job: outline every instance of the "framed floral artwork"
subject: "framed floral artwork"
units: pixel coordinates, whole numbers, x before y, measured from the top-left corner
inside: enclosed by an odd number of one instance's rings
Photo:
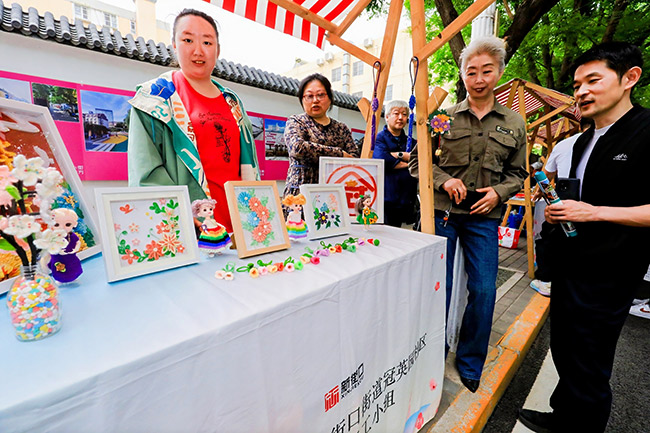
[[[372,200],[370,205],[377,213],[377,223],[384,223],[384,159],[363,159],[328,157],[320,157],[319,162],[319,184],[339,184],[344,186],[346,195],[346,203],[351,221],[357,223],[355,208],[355,204],[360,195],[371,196]]]
[[[48,108],[23,102],[0,98],[0,167],[7,167],[8,172],[28,169],[24,167],[13,167],[14,156],[22,154],[29,160],[38,157],[42,160],[37,167],[27,167],[34,172],[40,172],[51,167],[56,169],[64,176],[61,185],[61,194],[51,201],[50,208],[69,208],[77,214],[78,223],[74,231],[81,241],[81,247],[76,257],[83,259],[101,252],[99,233],[89,206],[85,202],[79,177]],[[20,273],[20,261],[14,249],[0,241],[0,294],[8,290],[12,282]],[[30,213],[39,213],[39,205],[29,198],[26,204]]]
[[[346,198],[346,193],[343,185],[313,185],[305,184],[300,187],[301,192],[305,197],[307,203],[303,206],[305,221],[308,227],[308,239],[310,240],[345,234],[349,232],[350,224],[347,213]]]
[[[165,186],[161,187],[118,188],[99,188],[95,190],[96,200],[100,223],[100,231],[104,246],[104,259],[109,283],[115,281],[196,263],[199,261],[199,251],[189,199],[189,195],[186,186]]]
[[[276,181],[227,181],[225,187],[229,211],[231,217],[238,256],[242,258],[290,248],[290,242],[284,219]]]

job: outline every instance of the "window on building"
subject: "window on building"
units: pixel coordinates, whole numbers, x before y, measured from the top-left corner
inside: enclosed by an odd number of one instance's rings
[[[363,73],[364,65],[362,61],[357,61],[353,63],[353,76],[356,76],[364,74]]]
[[[339,66],[338,68],[334,68],[332,71],[332,82],[342,81],[341,80],[341,69]]]
[[[117,19],[116,15],[105,12],[103,13],[104,17],[104,22],[103,24],[108,27],[115,28],[117,28]]]
[[[75,18],[79,18],[84,20],[88,20],[89,18],[88,8],[85,6],[80,5],[75,3],[74,8],[74,14]]]
[[[134,20],[130,21],[130,32],[134,34],[136,34],[136,28],[137,30],[136,23],[137,22],[133,21]]]
[[[393,85],[388,85],[386,89],[385,97],[384,100],[387,101],[391,101],[393,98]]]
[[[355,92],[351,95],[354,97],[361,98],[363,97],[363,92],[361,91],[357,92]]]

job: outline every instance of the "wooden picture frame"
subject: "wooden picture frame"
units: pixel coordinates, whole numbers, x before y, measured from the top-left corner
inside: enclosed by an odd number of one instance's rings
[[[21,154],[28,158],[39,157],[43,159],[45,167],[55,167],[64,177],[63,194],[55,199],[51,208],[68,208],[74,210],[78,217],[78,224],[74,231],[82,241],[82,246],[77,255],[81,260],[101,252],[101,242],[94,215],[84,198],[82,184],[63,141],[47,107],[40,106],[18,101],[0,98],[0,165],[12,165],[14,156]],[[20,264],[16,254],[9,251],[0,250],[0,261],[3,265],[0,274],[0,294],[9,290],[13,281],[20,273]],[[37,211],[37,205],[30,203],[31,211]]]
[[[325,185],[304,184],[300,186],[300,191],[305,197],[306,203],[303,207],[304,216],[308,229],[308,239],[311,240],[345,234],[349,232],[350,226],[346,203],[346,192],[343,185],[330,184]]]
[[[229,181],[224,184],[238,254],[239,258],[243,258],[290,248],[290,243],[276,182],[272,181]]]
[[[377,223],[384,223],[384,193],[385,163],[383,159],[365,159],[334,157],[320,157],[319,162],[319,184],[339,184],[344,185],[350,219],[353,224],[357,224],[356,214],[354,206],[360,195],[372,195],[372,201],[371,206],[375,211],[378,217]]]
[[[109,282],[125,279],[196,263],[199,261],[199,252],[187,186],[164,186],[160,187],[114,188],[97,188],[95,194],[100,223],[100,230],[104,246],[104,260]]]

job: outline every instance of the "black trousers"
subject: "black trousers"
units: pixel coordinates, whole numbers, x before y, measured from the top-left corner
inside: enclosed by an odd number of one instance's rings
[[[384,224],[395,227],[401,227],[402,223],[412,224],[415,218],[414,213],[414,204],[407,205],[385,201],[384,204]]]
[[[552,279],[553,291],[551,298],[551,351],[559,376],[559,382],[551,397],[550,403],[560,424],[562,432],[586,432],[593,433],[604,432],[610,415],[612,399],[612,394],[609,382],[612,371],[617,342],[640,281],[623,277],[617,280],[605,280],[592,277],[587,280],[569,276]]]
[[[558,224],[551,224],[547,222],[543,222],[541,227],[540,238],[535,241],[535,257],[537,265],[537,269],[535,271],[535,278],[542,281],[547,282],[551,281],[552,277],[551,243],[551,239],[555,230],[562,230]]]

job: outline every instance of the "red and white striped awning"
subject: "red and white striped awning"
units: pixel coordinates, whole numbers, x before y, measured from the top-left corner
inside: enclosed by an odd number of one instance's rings
[[[325,34],[325,30],[280,7],[273,3],[266,0],[203,0],[226,10],[254,21],[322,48]],[[295,3],[326,20],[336,24],[344,18],[360,0],[294,0]]]
[[[544,89],[546,93],[539,92],[529,87],[525,87],[524,96],[526,114],[528,115],[545,106],[539,99],[541,99],[553,108],[557,108],[566,104],[559,99],[567,99],[569,96],[551,89]],[[508,100],[513,79],[495,89],[495,95],[499,103],[505,106]],[[576,105],[572,105],[561,113],[566,116],[574,120],[579,121],[582,115]],[[513,110],[518,111],[519,103],[519,95],[516,91],[512,107]],[[525,85],[526,80],[519,80]],[[556,94],[558,98],[551,96]]]

